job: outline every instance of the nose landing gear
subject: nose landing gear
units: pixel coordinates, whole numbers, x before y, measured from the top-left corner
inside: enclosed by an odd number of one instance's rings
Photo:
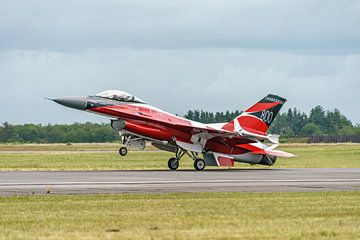
[[[126,147],[121,147],[119,150],[119,154],[122,156],[128,155],[127,154],[128,151]]]
[[[126,156],[128,152],[127,147],[129,144],[129,143],[131,136],[122,135],[119,131],[120,137],[121,135],[121,139],[122,143],[126,146],[120,147],[119,152],[120,156]]]

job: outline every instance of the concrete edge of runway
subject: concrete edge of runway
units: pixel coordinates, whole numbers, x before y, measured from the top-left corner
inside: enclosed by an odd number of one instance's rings
[[[174,171],[164,170],[111,170],[89,171],[0,171],[0,196],[6,196],[26,194],[106,194],[129,193],[172,193],[195,192],[287,192],[330,191],[360,191],[360,169],[349,169],[345,168],[339,169],[306,168],[272,169],[215,169],[199,172],[191,170]]]

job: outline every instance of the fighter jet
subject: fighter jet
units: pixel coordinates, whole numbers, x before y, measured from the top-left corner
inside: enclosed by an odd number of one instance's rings
[[[276,95],[270,94],[229,122],[225,123],[205,124],[180,117],[150,105],[139,98],[126,92],[117,90],[108,90],[97,94],[85,97],[66,97],[51,99],[55,102],[64,106],[106,116],[111,119],[111,127],[121,135],[124,146],[119,149],[120,156],[125,156],[128,151],[127,147],[144,149],[146,141],[150,141],[152,145],[161,150],[173,152],[175,156],[168,160],[168,166],[170,170],[178,169],[180,161],[185,154],[194,160],[194,169],[199,171],[204,170],[206,166],[234,167],[234,161],[252,164],[273,165],[278,157],[291,157],[295,155],[274,149],[279,146],[279,135],[267,134],[267,130],[286,101],[287,100]]]

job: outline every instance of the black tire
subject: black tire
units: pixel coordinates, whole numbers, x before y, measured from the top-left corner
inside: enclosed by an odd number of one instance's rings
[[[128,155],[127,154],[128,151],[126,147],[121,147],[119,150],[119,154],[122,156]]]
[[[170,170],[177,170],[177,169],[179,166],[179,160],[175,158],[170,158],[168,161],[168,166]]]
[[[204,160],[199,158],[200,159],[196,159],[194,162],[194,166],[195,170],[200,171],[204,170],[206,166],[206,164]]]

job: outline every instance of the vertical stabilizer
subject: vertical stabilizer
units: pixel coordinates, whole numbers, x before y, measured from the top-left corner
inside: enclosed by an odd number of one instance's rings
[[[262,135],[266,135],[267,130],[286,101],[286,99],[276,95],[269,94],[254,105],[241,114],[236,118],[228,123],[224,125],[223,129],[234,131],[238,131],[243,129],[251,133]]]

